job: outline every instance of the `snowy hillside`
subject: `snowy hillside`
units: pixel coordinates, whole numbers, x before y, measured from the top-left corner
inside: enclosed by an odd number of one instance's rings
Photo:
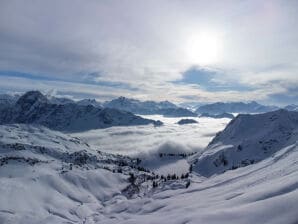
[[[143,125],[148,124],[160,125],[162,123],[151,120],[142,118],[131,113],[108,108],[102,109],[93,107],[92,105],[82,106],[73,103],[63,104],[53,104],[43,95],[37,91],[30,91],[21,96],[15,104],[7,108],[0,107],[1,112],[0,115],[0,124],[18,123],[35,124],[39,124],[55,130],[68,131],[80,131],[99,128],[105,128],[115,126]]]
[[[154,114],[160,114],[165,116],[174,117],[185,117],[189,116],[196,117],[197,115],[189,110],[182,108],[178,107],[174,104],[167,101],[156,102],[152,101],[145,101],[143,102],[138,100],[126,98],[124,97],[120,97],[118,98],[104,103],[104,107],[117,109],[131,112],[135,114],[147,115]]]
[[[207,178],[199,177],[194,174],[191,175],[191,179],[190,186],[185,189],[179,189],[173,190],[173,184],[166,189],[159,187],[155,190],[155,194],[151,197],[139,198],[120,202],[115,200],[110,201],[104,210],[105,217],[97,223],[114,224],[114,223],[145,224],[151,224],[166,223],[177,224],[189,223],[190,224],[204,223],[213,224],[229,224],[233,223],[242,224],[260,223],[265,224],[296,224],[298,221],[297,206],[298,194],[298,183],[297,179],[298,173],[298,146],[295,144],[282,149],[272,156],[259,163],[227,172],[223,174]],[[93,223],[91,217],[89,223]]]
[[[139,166],[140,161],[123,156],[104,153],[95,148],[91,148],[79,139],[42,127],[23,125],[0,125],[0,192],[1,196],[0,205],[0,223],[49,223],[82,222],[90,215],[95,214],[94,218],[101,219],[101,211],[104,207],[104,203],[113,198],[125,199],[137,195],[145,194],[152,189],[152,182],[156,177]]]
[[[296,143],[298,140],[298,113],[284,110],[277,110],[279,111],[269,112],[264,114],[250,115],[238,115],[235,119],[230,122],[224,130],[216,135],[216,136],[210,143],[203,153],[195,156],[195,171],[204,176],[210,176],[214,174],[223,172],[232,169],[253,164],[269,157],[280,149]]]
[[[247,103],[240,102],[236,102],[226,103],[220,102],[209,104],[203,105],[197,108],[196,113],[200,114],[205,113],[212,114],[233,113],[261,113],[266,112],[273,111],[278,109],[278,107],[272,106],[268,106],[262,105],[254,101]]]
[[[127,223],[144,224],[167,223],[170,219],[172,224],[193,223],[223,224],[242,223],[292,224],[297,222],[298,218],[297,212],[298,186],[297,178],[298,172],[298,147],[297,143],[288,146],[280,150],[258,163],[226,172],[209,178],[197,176],[194,172],[184,179],[164,180],[138,168],[138,160],[127,157],[107,154],[89,146],[81,140],[46,128],[23,125],[0,125],[0,151],[1,155],[0,174],[0,223],[14,224],[33,223],[54,223],[58,224],[67,223],[106,224]]]

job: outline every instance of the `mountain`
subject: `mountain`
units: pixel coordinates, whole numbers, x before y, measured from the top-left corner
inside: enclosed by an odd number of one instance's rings
[[[13,105],[14,104],[15,104],[19,97],[19,95],[14,95],[4,94],[0,94],[0,107],[8,107]]]
[[[91,105],[97,108],[102,108],[102,104],[94,99],[84,99],[76,102],[78,105],[85,106]]]
[[[209,117],[218,119],[221,118],[226,118],[233,119],[234,117],[234,115],[229,113],[225,113],[227,112],[220,114],[215,114],[203,113],[199,116],[202,117]]]
[[[82,131],[91,129],[104,128],[115,126],[142,125],[150,124],[159,125],[162,123],[160,122],[142,118],[129,112],[108,108],[96,108],[91,105],[85,106],[81,106],[74,103],[62,104],[53,104],[43,95],[37,91],[30,91],[21,96],[13,106],[8,108],[2,108],[0,112],[0,124],[22,123],[31,124],[38,124],[55,130],[68,131]]]
[[[194,102],[181,102],[183,103],[179,103],[178,105],[183,108],[185,108],[193,112],[195,112],[195,111],[199,106],[203,105],[202,103]]]
[[[290,105],[289,105],[283,108],[286,110],[291,111],[298,111],[298,105],[292,104]]]
[[[273,111],[278,109],[278,107],[272,106],[267,106],[256,103],[258,102],[253,101],[252,102],[246,103],[240,102],[236,102],[226,103],[220,102],[209,104],[203,105],[197,108],[196,113],[200,114],[204,113],[213,114],[213,115],[225,113],[261,113],[266,112]]]
[[[123,97],[119,97],[119,98],[106,102],[105,102],[103,106],[109,108],[113,108],[126,111],[131,112],[135,114],[149,115],[154,114],[160,114],[165,116],[174,117],[178,117],[197,116],[196,114],[184,108],[177,107],[176,105],[168,101],[157,102],[151,101],[145,101],[143,102],[135,99],[131,99]]]
[[[196,120],[192,119],[182,119],[178,121],[177,124],[182,125],[187,124],[191,124],[198,123]]]
[[[281,149],[297,143],[298,137],[298,112],[292,112],[284,110],[280,110],[262,114],[250,115],[239,115],[228,124],[226,128],[213,139],[203,153],[196,155],[195,164],[195,171],[204,176],[209,176],[229,170],[248,165],[253,164],[269,157]]]
[[[159,114],[163,115],[167,117],[197,117],[197,114],[193,112],[190,111],[190,110],[183,108],[167,108],[163,109],[157,110],[157,114]]]

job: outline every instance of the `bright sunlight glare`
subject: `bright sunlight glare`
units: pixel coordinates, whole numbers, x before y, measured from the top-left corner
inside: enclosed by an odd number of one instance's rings
[[[214,32],[200,32],[202,33],[194,34],[189,36],[186,42],[186,54],[191,63],[201,65],[209,65],[218,62],[220,54],[221,48],[221,41],[218,34]]]

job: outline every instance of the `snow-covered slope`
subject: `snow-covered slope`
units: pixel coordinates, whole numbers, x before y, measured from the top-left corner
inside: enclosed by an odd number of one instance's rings
[[[254,101],[247,103],[240,102],[236,102],[226,103],[220,102],[209,104],[203,105],[197,108],[196,113],[200,114],[205,113],[212,114],[233,113],[261,113],[266,112],[273,111],[278,109],[278,107],[272,106],[268,106],[262,105]]]
[[[184,108],[177,107],[176,105],[167,101],[156,102],[152,101],[145,101],[143,102],[138,100],[126,98],[124,97],[120,97],[118,98],[104,103],[104,106],[108,108],[115,108],[117,109],[131,112],[135,114],[149,115],[152,114],[160,114],[165,116],[174,117],[178,117],[197,116],[196,114]]]
[[[296,224],[298,221],[297,206],[298,194],[298,182],[297,178],[298,174],[298,146],[295,144],[282,149],[272,156],[260,162],[260,163],[230,171],[223,174],[208,178],[198,177],[192,174],[190,185],[187,189],[183,189],[173,190],[170,186],[167,191],[163,188],[158,188],[153,196],[149,198],[138,198],[122,202],[110,200],[109,205],[104,210],[105,218],[99,223],[112,224],[116,223],[143,224],[168,223],[175,224],[181,224],[185,223],[190,224],[204,223],[213,224],[249,224],[253,223],[272,224]]]
[[[239,115],[228,124],[226,128],[213,139],[203,153],[195,156],[195,171],[204,176],[210,176],[216,173],[220,173],[231,169],[235,169],[239,167],[249,165],[260,161],[271,156],[273,154],[279,150],[290,145],[295,144],[298,140],[298,113],[284,110],[279,110],[277,111],[254,115]]]
[[[242,167],[209,177],[198,175],[197,164],[192,166],[194,172],[181,179],[171,177],[166,179],[145,170],[140,165],[143,161],[123,156],[104,153],[94,146],[90,146],[78,138],[37,126],[25,125],[0,125],[0,223],[10,224],[65,223],[73,224],[77,223],[94,224],[153,224],[158,223],[187,224],[206,223],[210,224],[253,223],[276,224],[296,224],[298,220],[297,210],[298,190],[298,152],[297,135],[293,134],[287,140],[288,132],[297,133],[297,113],[280,111],[259,115],[240,115],[219,135],[215,139],[210,145],[218,144],[214,141],[220,140],[232,143],[237,141],[252,143],[261,135],[263,140],[282,136],[278,145],[271,145],[274,152],[270,153],[260,161],[249,166]],[[165,146],[158,151],[174,154],[181,151],[180,147]],[[172,159],[160,153],[160,158],[164,163],[175,158],[175,154]],[[151,162],[147,167],[156,169],[159,164]],[[167,173],[171,166],[165,166],[162,172]],[[182,168],[187,168],[187,163],[177,164]],[[231,135],[225,132],[229,127]],[[252,140],[246,139],[251,134]],[[281,135],[274,135],[277,131]],[[216,149],[222,150],[225,146]],[[243,134],[237,132],[243,130]]]
[[[21,96],[14,106],[2,109],[0,115],[0,124],[16,123],[39,124],[55,130],[68,131],[80,131],[99,128],[105,128],[115,126],[143,125],[148,124],[160,125],[162,123],[151,120],[142,118],[133,114],[132,113],[109,108],[102,109],[93,107],[92,105],[82,106],[70,103],[68,104],[53,104],[43,95],[37,91],[30,91]]]
[[[140,161],[123,156],[104,153],[95,148],[91,148],[79,139],[42,127],[23,125],[0,125],[0,192],[1,196],[0,205],[0,223],[82,223],[89,216],[93,214],[95,219],[101,220],[101,211],[104,207],[104,202],[115,197],[124,200],[128,197],[145,193],[152,188],[152,181],[156,177],[152,174],[143,170],[139,166]],[[133,176],[133,180],[128,179]]]

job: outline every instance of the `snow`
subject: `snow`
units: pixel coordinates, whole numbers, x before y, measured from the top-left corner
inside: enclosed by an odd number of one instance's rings
[[[215,137],[203,153],[194,156],[196,160],[196,171],[205,176],[209,176],[214,174],[254,163],[266,158],[282,148],[295,143],[298,139],[298,113],[284,110],[280,110],[276,111],[270,112],[264,114],[246,115],[239,115],[227,125],[225,129]]]
[[[161,116],[145,116],[149,118],[161,119],[166,125],[159,127],[148,125],[121,127],[113,127],[77,133],[67,134],[51,130],[41,126],[21,124],[0,125],[0,223],[16,224],[55,223],[116,224],[116,223],[139,224],[171,223],[176,224],[206,223],[211,224],[249,223],[293,224],[298,222],[297,206],[298,196],[298,160],[297,113],[293,112],[278,111],[259,115],[240,115],[225,128],[230,119],[195,118],[199,123],[179,126],[177,122],[180,118],[165,118]],[[209,156],[213,160],[218,153],[224,152],[230,148],[234,149],[227,157],[228,161],[249,156],[263,155],[258,162],[232,170],[226,169],[219,171],[212,166],[211,175],[203,175],[198,168],[203,160]],[[171,171],[178,175],[187,171],[192,161],[194,170],[187,179],[169,180],[154,179],[159,185],[153,189],[151,179],[145,180],[145,176],[153,178],[153,174],[136,169],[137,165],[143,165],[157,173],[165,175]],[[278,143],[272,142],[270,153],[256,154],[262,148],[256,147],[261,139],[264,143],[271,138],[278,139]],[[133,184],[128,180],[131,172],[136,179]],[[119,154],[142,158],[141,164],[137,160]],[[241,152],[233,151],[240,144],[244,146]],[[224,130],[212,140],[216,132]],[[181,154],[197,153],[189,157]],[[122,172],[111,172],[120,168]],[[232,157],[236,153],[240,153],[240,156]],[[187,183],[191,183],[187,189]]]
[[[298,192],[298,165],[297,161],[298,155],[298,149],[297,145],[292,145],[291,150],[285,149],[281,150],[278,154],[252,166],[244,167],[209,178],[205,178],[193,176],[191,186],[187,189],[171,190],[161,191],[155,194],[150,198],[141,198],[120,202],[122,203],[111,203],[108,209],[104,210],[106,217],[114,216],[114,219],[104,219],[101,223],[166,223],[170,222],[175,224],[188,223],[206,223],[214,224],[221,223],[225,224],[236,223],[271,223],[275,224],[284,223],[296,223],[298,220],[297,208]],[[120,210],[121,206],[121,212],[114,212]]]

